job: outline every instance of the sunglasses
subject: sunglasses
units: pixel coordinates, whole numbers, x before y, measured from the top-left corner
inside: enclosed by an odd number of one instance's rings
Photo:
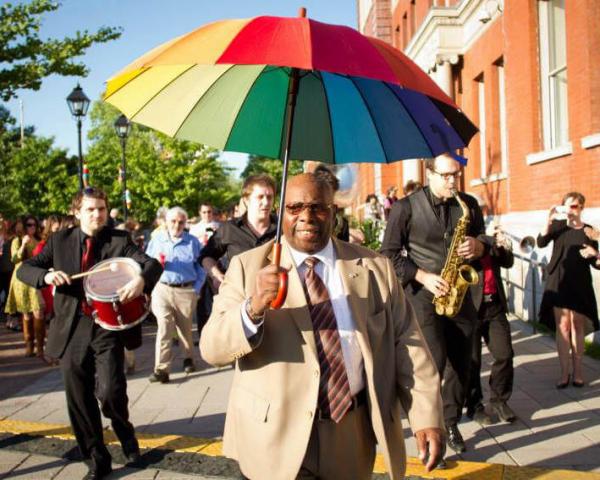
[[[433,172],[441,177],[446,181],[447,181],[451,178],[459,179],[462,175],[462,171],[450,172],[446,173],[442,173],[435,170],[432,170]]]
[[[569,208],[572,210],[574,210],[582,208],[581,205],[575,204],[571,204],[573,205],[569,205]]]
[[[26,227],[37,227],[37,224],[35,223],[26,223]]]
[[[325,215],[330,212],[331,204],[315,203],[308,203],[299,202],[285,205],[285,208],[288,213],[292,215],[298,215],[307,208],[311,214],[321,215]]]

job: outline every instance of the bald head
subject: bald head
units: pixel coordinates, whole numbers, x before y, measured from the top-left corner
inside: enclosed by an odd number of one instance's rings
[[[285,208],[283,213],[283,232],[290,246],[296,250],[311,254],[315,253],[323,249],[329,241],[333,227],[333,191],[330,184],[322,178],[311,173],[305,173],[288,179],[285,200]]]

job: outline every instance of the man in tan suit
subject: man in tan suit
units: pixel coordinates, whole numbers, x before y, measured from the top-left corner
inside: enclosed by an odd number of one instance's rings
[[[405,299],[390,261],[375,252],[331,238],[333,222],[333,193],[329,185],[311,173],[290,178],[284,209],[282,267],[271,266],[271,242],[233,258],[213,307],[212,314],[201,335],[200,350],[204,359],[215,366],[236,362],[224,433],[224,454],[237,460],[244,475],[252,479],[283,479],[306,478],[336,479],[365,479],[371,477],[375,455],[375,445],[380,444],[391,479],[403,478],[407,466],[401,418],[405,412],[417,439],[420,457],[429,471],[436,466],[442,455],[443,422],[438,373],[418,327],[413,311]],[[284,306],[278,310],[269,309],[270,302],[276,297],[280,270],[289,272],[289,290]]]

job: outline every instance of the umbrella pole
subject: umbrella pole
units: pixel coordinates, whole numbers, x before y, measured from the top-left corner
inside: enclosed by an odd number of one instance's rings
[[[299,80],[299,70],[293,67],[290,72],[286,111],[285,137],[285,142],[283,146],[284,157],[280,196],[279,214],[278,217],[275,242],[273,246],[273,260],[272,264],[279,266],[281,257],[281,251],[282,221],[285,209],[285,203],[286,187],[288,172],[294,116]],[[271,304],[271,308],[277,309],[282,306],[287,295],[287,272],[280,272],[280,283],[277,295]]]

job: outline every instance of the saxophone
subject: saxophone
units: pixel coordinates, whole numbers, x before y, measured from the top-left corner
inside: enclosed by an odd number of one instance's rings
[[[458,194],[456,190],[452,190],[452,194],[462,209],[462,215],[457,224],[454,233],[449,251],[442,271],[440,275],[450,285],[450,292],[446,295],[442,297],[434,297],[433,301],[437,314],[449,317],[454,317],[460,310],[465,296],[470,285],[478,283],[479,277],[475,269],[471,266],[464,263],[464,258],[456,253],[460,244],[464,242],[470,221],[469,210],[467,206]]]

